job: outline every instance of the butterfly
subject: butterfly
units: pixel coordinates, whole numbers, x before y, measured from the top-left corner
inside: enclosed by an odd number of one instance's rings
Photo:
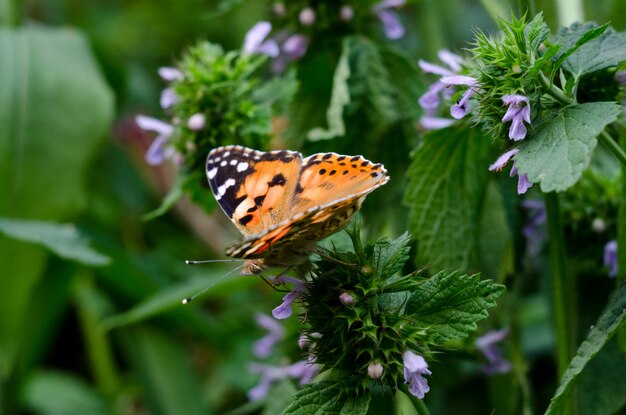
[[[220,207],[243,235],[243,239],[226,250],[227,256],[245,259],[242,274],[249,275],[258,274],[267,267],[290,267],[302,263],[314,250],[317,242],[342,228],[360,207],[366,195],[387,182],[389,178],[383,165],[373,163],[360,156],[349,156],[332,153],[318,153],[305,158],[299,152],[286,150],[263,152],[240,146],[225,146],[211,150],[206,160],[206,172],[210,187]]]

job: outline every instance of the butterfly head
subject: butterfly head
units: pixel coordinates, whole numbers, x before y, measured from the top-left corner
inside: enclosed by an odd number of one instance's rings
[[[245,260],[241,273],[241,275],[258,275],[267,267],[263,258],[256,259],[251,259]]]

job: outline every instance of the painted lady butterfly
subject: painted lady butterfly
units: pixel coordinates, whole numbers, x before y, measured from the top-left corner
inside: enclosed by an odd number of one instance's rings
[[[374,164],[360,156],[348,156],[331,153],[318,153],[305,158],[298,152],[286,150],[263,152],[239,146],[227,146],[214,149],[207,155],[206,172],[211,189],[221,208],[241,232],[245,238],[225,251],[228,256],[246,259],[242,273],[247,275],[258,274],[266,267],[296,265],[304,261],[315,248],[315,243],[341,229],[359,208],[366,195],[389,180],[386,170],[381,164]]]

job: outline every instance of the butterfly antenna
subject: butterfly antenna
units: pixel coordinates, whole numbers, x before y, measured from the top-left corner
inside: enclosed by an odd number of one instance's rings
[[[194,300],[196,298],[204,293],[208,290],[212,288],[216,285],[223,281],[224,279],[242,268],[243,268],[244,264],[241,265],[229,271],[220,277],[215,281],[192,296],[184,299],[182,301],[183,304],[187,304]]]
[[[186,265],[194,265],[210,263],[221,262],[238,262],[242,260],[236,259],[216,259],[214,260],[185,260]]]

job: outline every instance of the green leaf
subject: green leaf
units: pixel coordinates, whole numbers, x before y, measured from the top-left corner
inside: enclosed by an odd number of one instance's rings
[[[476,323],[488,316],[487,309],[496,306],[495,300],[505,291],[505,287],[495,283],[491,280],[481,280],[479,275],[461,275],[457,272],[446,274],[442,272],[430,278],[420,285],[409,298],[406,308],[406,314],[411,315],[421,323],[428,326],[427,331],[433,343],[439,344],[452,340],[466,337],[477,328]]]
[[[343,112],[346,105],[350,103],[350,92],[348,86],[348,80],[350,76],[349,56],[350,54],[350,43],[346,39],[343,43],[343,50],[333,77],[333,84],[330,104],[328,108],[326,117],[328,125],[328,129],[319,128],[315,128],[309,131],[307,138],[312,141],[331,139],[338,136],[343,136],[345,133],[345,126],[343,118]]]
[[[61,257],[69,260],[73,260],[87,265],[98,266],[105,265],[110,262],[110,258],[90,248],[90,240],[73,225],[69,224],[59,224],[51,222],[21,220],[17,219],[0,218],[0,232],[11,238],[40,245]]]
[[[68,221],[86,206],[85,176],[90,163],[103,140],[113,117],[114,102],[111,92],[104,81],[90,51],[88,42],[78,31],[65,28],[44,28],[39,25],[18,29],[0,28],[0,144],[0,187],[4,196],[0,198],[0,216],[47,220]],[[33,288],[42,275],[47,254],[38,248],[0,237],[0,261],[2,265],[3,287],[0,293],[0,358],[4,376],[11,370],[15,352],[19,349],[20,335]]]
[[[97,415],[107,415],[112,413],[102,398],[83,380],[72,374],[58,371],[42,371],[34,374],[25,388],[25,404],[34,413],[45,415],[61,415],[74,414]]]
[[[469,269],[472,258],[475,252],[481,205],[484,198],[488,174],[490,140],[477,129],[465,129],[447,128],[426,135],[421,145],[416,149],[408,174],[409,180],[404,201],[409,207],[410,230],[418,244],[419,264],[426,264],[435,269]]]
[[[585,74],[615,66],[626,59],[626,32],[616,32],[610,28],[604,32],[604,26],[597,27],[595,23],[575,23],[568,28],[562,28],[555,37],[554,42],[562,44],[564,54],[572,53],[564,60],[563,67],[578,77]]]
[[[406,232],[395,240],[391,241],[385,240],[379,240],[375,245],[372,260],[372,264],[381,275],[387,278],[392,276],[401,269],[409,257],[410,245],[410,235]]]
[[[569,366],[561,378],[559,386],[545,414],[558,414],[566,404],[566,399],[580,374],[593,357],[600,351],[616,332],[620,326],[626,321],[626,281],[622,280],[616,288],[602,314],[596,323],[588,333],[587,337],[580,346],[575,356],[570,362]]]
[[[156,413],[164,415],[193,414],[204,415],[214,413],[205,407],[202,390],[190,365],[188,353],[185,349],[170,333],[142,327],[130,329],[125,329],[123,338],[125,343],[128,355],[128,361],[135,366],[135,370],[143,386],[145,397],[149,405],[148,413]]]
[[[294,401],[284,410],[283,415],[309,415],[313,414],[336,415],[365,415],[369,407],[370,397],[369,393],[357,396],[348,394],[342,391],[336,383],[332,381],[323,381],[318,383],[305,385],[294,397]]]
[[[606,31],[608,24],[597,27],[592,27],[579,38],[576,40],[575,44],[561,54],[560,55],[554,65],[554,71],[558,70],[564,61],[582,46],[587,43],[596,38]],[[567,36],[563,41],[568,42]],[[568,30],[561,27],[561,31]]]
[[[157,218],[168,212],[178,201],[183,195],[185,186],[188,180],[188,176],[183,173],[180,173],[168,193],[162,201],[159,207],[143,215],[142,218],[145,221],[149,221]]]
[[[547,116],[537,124],[534,133],[519,144],[519,153],[514,156],[515,166],[521,174],[526,174],[531,182],[536,183],[540,182],[542,191],[546,192],[555,191],[562,191],[575,184],[589,164],[594,149],[597,143],[596,137],[607,125],[616,120],[621,112],[621,106],[612,102],[596,102],[570,106],[554,112]]]

